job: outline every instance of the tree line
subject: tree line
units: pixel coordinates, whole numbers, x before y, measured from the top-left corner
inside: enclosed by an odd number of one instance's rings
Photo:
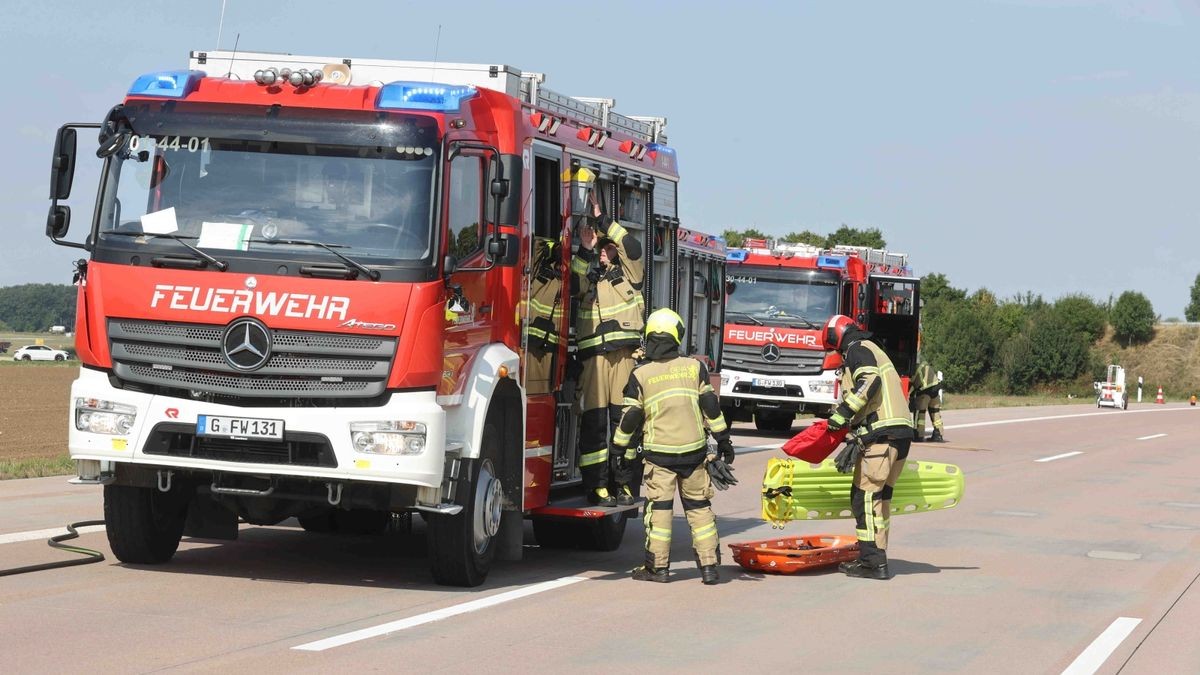
[[[861,229],[842,224],[838,229],[826,236],[810,230],[794,231],[776,239],[784,243],[801,243],[823,248],[831,248],[836,245],[864,246],[874,248],[886,248],[886,243],[879,228],[869,228]],[[722,233],[728,247],[735,248],[742,247],[747,239],[767,239],[768,235],[754,228],[749,228],[742,230],[727,229]]]
[[[62,325],[73,331],[76,311],[76,287],[72,285],[54,284],[25,284],[0,288],[0,330],[20,332],[43,332],[55,325]]]

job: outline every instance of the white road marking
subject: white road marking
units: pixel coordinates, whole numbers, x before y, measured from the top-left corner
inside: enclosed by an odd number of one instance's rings
[[[1119,645],[1139,624],[1142,620],[1138,618],[1121,617],[1116,620],[1099,636],[1063,671],[1063,675],[1090,675],[1096,672]]]
[[[5,544],[44,539],[48,539],[58,535],[67,534],[67,530],[62,527],[48,529],[4,534],[0,535],[0,544]],[[104,531],[105,527],[101,525],[76,528],[78,533],[81,534]]]
[[[1102,415],[1106,416],[1123,417],[1127,415],[1148,413],[1191,410],[1189,408],[1175,407],[1173,408],[1159,408],[1140,410],[1127,410],[1118,414],[1111,412],[1105,412],[1070,414],[1041,417],[1033,417],[951,425],[945,425],[944,429],[958,429],[987,426],[1051,420],[1085,417]]]
[[[1060,459],[1074,456],[1083,454],[1082,450],[1070,452],[1061,454],[1042,458],[1035,460],[1035,462],[1047,462],[1054,461]]]
[[[1142,437],[1138,437],[1136,440],[1142,441],[1143,440],[1147,440],[1164,437],[1169,434],[1164,433],[1161,433]]]
[[[1200,503],[1174,502],[1165,502],[1164,505],[1173,507],[1186,508],[1200,508]]]
[[[459,615],[476,611],[532,595],[552,590],[586,580],[586,578],[571,576],[536,584],[426,613],[376,626],[292,647],[293,650],[314,651],[321,651],[363,640],[384,635]]]
[[[999,510],[992,512],[995,515],[1021,517],[1038,517],[1040,514],[1034,512],[1012,511]]]
[[[1098,559],[1132,561],[1141,559],[1142,555],[1140,553],[1119,551],[1097,550],[1092,550],[1087,553],[1087,557]]]

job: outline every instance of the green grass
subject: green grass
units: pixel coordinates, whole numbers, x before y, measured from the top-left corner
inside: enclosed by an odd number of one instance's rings
[[[66,475],[73,475],[75,471],[74,461],[65,455],[54,458],[38,458],[14,460],[0,460],[0,480]]]

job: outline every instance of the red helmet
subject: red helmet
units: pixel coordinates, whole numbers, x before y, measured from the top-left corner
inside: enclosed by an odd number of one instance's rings
[[[843,315],[834,315],[829,319],[824,328],[822,335],[824,348],[828,350],[840,350],[845,333],[851,328],[857,328],[857,324],[850,317]]]

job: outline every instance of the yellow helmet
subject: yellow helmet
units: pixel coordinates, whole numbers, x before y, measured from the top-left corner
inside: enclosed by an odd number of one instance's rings
[[[675,312],[668,308],[660,308],[650,314],[645,326],[645,334],[648,338],[652,333],[659,333],[671,336],[677,344],[681,344],[685,328],[682,318]]]

